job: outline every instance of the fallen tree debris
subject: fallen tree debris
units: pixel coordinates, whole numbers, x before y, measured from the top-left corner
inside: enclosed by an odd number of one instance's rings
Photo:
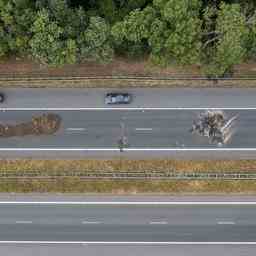
[[[238,116],[237,115],[230,118],[228,118],[226,114],[223,111],[219,110],[208,110],[204,112],[203,112],[198,115],[197,119],[193,121],[193,124],[191,130],[192,133],[196,133],[201,136],[208,137],[210,143],[216,143],[219,145],[226,144],[231,138],[234,132],[234,123]]]

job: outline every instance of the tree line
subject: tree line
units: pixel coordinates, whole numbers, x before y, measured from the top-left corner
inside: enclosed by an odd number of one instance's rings
[[[214,0],[210,1],[202,0],[83,0],[0,0],[0,57],[9,55],[28,56],[38,61],[44,65],[55,66],[78,63],[87,60],[95,60],[101,62],[111,62],[114,55],[122,55],[128,57],[141,57],[148,56],[153,64],[166,66],[172,64],[184,65],[195,64],[202,66],[204,73],[210,77],[215,77],[232,75],[233,66],[242,62],[256,57],[256,0]]]

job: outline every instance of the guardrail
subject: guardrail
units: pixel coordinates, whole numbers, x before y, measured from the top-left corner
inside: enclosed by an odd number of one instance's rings
[[[15,171],[0,172],[0,180],[13,179],[48,179],[50,180],[68,178],[77,178],[86,180],[105,179],[111,179],[120,180],[124,179],[141,180],[256,180],[256,172],[224,172],[226,173],[218,172],[168,172],[154,171],[156,172],[148,171],[103,171],[86,171],[60,172],[52,172],[50,173],[46,171],[45,173],[41,171],[29,171],[25,172]]]

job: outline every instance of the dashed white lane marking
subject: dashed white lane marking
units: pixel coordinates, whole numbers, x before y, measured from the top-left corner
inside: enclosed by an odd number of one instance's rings
[[[101,224],[101,222],[97,221],[82,221],[82,224]]]
[[[235,225],[235,222],[231,221],[218,221],[217,224],[220,225]]]
[[[32,221],[27,221],[22,220],[18,221],[15,221],[16,224],[32,224]]]
[[[153,225],[164,225],[169,223],[166,221],[151,221],[150,224]]]
[[[154,129],[150,128],[135,128],[136,131],[152,131]]]
[[[87,129],[83,128],[68,128],[65,130],[70,131],[84,131]]]

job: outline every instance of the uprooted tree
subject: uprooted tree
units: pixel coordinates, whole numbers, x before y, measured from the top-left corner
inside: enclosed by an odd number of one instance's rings
[[[199,114],[196,120],[194,120],[191,130],[192,133],[196,133],[201,136],[208,137],[211,144],[212,143],[216,143],[220,145],[227,143],[231,137],[234,131],[234,123],[237,118],[237,115],[230,118],[228,118],[224,112],[220,110],[208,110]]]

